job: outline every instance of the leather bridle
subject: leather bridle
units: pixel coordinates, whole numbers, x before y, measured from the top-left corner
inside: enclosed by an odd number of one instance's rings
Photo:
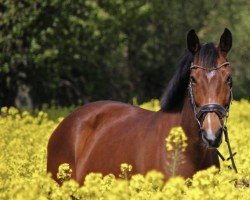
[[[230,87],[230,94],[228,106],[225,107],[219,104],[212,103],[203,105],[198,109],[195,102],[193,94],[192,85],[192,83],[190,79],[189,86],[189,94],[191,102],[195,115],[196,120],[198,123],[200,132],[202,129],[202,125],[205,118],[207,114],[212,112],[216,114],[219,118],[223,127],[227,125],[225,123],[228,116],[230,104],[231,104],[233,98],[232,91],[232,87]],[[218,70],[223,67],[228,66],[231,64],[228,62],[226,62],[220,65],[221,66],[211,68],[207,68],[196,65],[195,66],[192,62],[191,65],[190,70],[199,68],[200,69],[205,70],[210,72],[214,70]]]
[[[231,102],[232,104],[233,96],[232,91],[232,87],[230,87],[230,93],[229,102],[227,106],[225,107],[219,104],[213,103],[206,104],[201,106],[202,107],[197,108],[194,98],[193,93],[191,78],[190,78],[188,90],[189,92],[190,101],[195,115],[195,118],[198,124],[199,128],[199,133],[202,134],[202,125],[207,114],[210,113],[215,113],[218,117],[220,120],[225,137],[225,138],[228,148],[230,156],[227,160],[230,159],[233,167],[236,173],[237,173],[237,169],[233,157],[236,153],[233,154],[231,148],[229,140],[228,135],[226,124],[227,119],[229,114],[229,109]],[[230,62],[224,62],[224,63],[218,66],[219,67],[206,68],[198,65],[194,65],[192,62],[191,65],[190,70],[199,68],[200,69],[205,70],[210,72],[214,70],[218,70],[222,68],[223,67],[230,66]],[[216,151],[219,157],[224,161],[225,159],[217,149],[216,150]]]

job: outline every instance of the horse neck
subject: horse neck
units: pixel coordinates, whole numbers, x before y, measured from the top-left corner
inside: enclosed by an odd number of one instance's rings
[[[184,103],[183,108],[181,114],[181,125],[183,128],[187,136],[188,140],[187,139],[188,146],[186,151],[190,158],[197,165],[194,167],[198,168],[203,169],[208,167],[212,165],[217,165],[215,166],[219,167],[219,163],[217,154],[216,153],[215,149],[208,149],[202,146],[202,142],[201,135],[200,135],[197,122],[195,118],[194,112],[187,94],[184,101]]]
[[[189,100],[188,96],[186,95],[184,102],[183,108],[181,112],[181,125],[185,131],[187,136],[191,141],[189,142],[197,142],[198,139],[199,141],[199,131],[196,119],[195,118],[194,110],[193,109]]]

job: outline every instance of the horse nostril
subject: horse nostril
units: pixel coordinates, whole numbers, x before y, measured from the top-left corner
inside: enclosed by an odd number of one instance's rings
[[[221,128],[217,131],[216,136],[216,143],[218,143],[218,147],[221,143],[222,139],[223,128]]]
[[[212,140],[208,139],[208,135],[206,131],[203,129],[201,129],[201,133],[203,141],[209,144],[210,145],[211,145],[211,141]]]
[[[206,133],[204,136],[204,140],[207,142],[209,146],[213,146],[213,140],[207,138]]]
[[[222,135],[223,129],[221,128],[215,133],[217,134],[213,134],[209,133],[209,134],[204,130],[202,130],[202,135],[203,141],[204,141],[211,147],[215,148],[219,147],[222,141]]]
[[[222,135],[223,129],[221,126],[221,129],[220,127],[216,133],[216,136],[219,137],[223,136]]]

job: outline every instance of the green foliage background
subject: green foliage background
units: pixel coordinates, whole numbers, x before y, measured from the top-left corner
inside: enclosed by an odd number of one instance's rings
[[[25,106],[39,108],[45,103],[65,106],[103,99],[111,99],[131,102],[133,97],[137,98],[139,103],[154,98],[160,98],[166,84],[173,74],[178,59],[184,52],[186,44],[186,34],[189,29],[196,28],[202,42],[213,40],[217,43],[224,28],[228,27],[232,32],[234,38],[233,49],[229,56],[234,70],[234,93],[236,98],[250,98],[248,87],[250,85],[249,54],[250,44],[247,39],[250,33],[249,16],[250,1],[244,0],[221,0],[217,1],[193,0],[189,1],[183,0],[154,0],[150,1],[144,0],[60,0],[42,1],[26,0],[22,1],[2,0],[0,6],[0,106],[8,106],[15,105],[19,107]]]

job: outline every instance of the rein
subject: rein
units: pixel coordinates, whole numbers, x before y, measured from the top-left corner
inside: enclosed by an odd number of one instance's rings
[[[219,118],[222,125],[223,132],[225,136],[225,140],[227,144],[229,153],[229,158],[225,159],[220,152],[216,148],[216,152],[219,157],[224,161],[225,160],[231,160],[232,166],[236,173],[238,173],[236,165],[234,159],[234,155],[236,155],[236,153],[232,153],[231,147],[228,135],[227,127],[226,125],[227,119],[229,115],[229,108],[233,98],[232,90],[232,86],[230,89],[230,98],[228,106],[225,107],[221,105],[214,103],[206,104],[202,106],[198,109],[195,102],[193,94],[192,85],[191,80],[189,83],[189,93],[190,99],[193,109],[197,123],[198,123],[200,135],[202,132],[202,125],[205,118],[208,113],[215,113]],[[192,62],[191,65],[190,70],[199,68],[200,69],[208,71],[218,70],[221,68],[231,64],[228,62],[224,62],[224,63],[220,65],[217,67],[210,68],[206,68],[201,66],[195,65]]]

